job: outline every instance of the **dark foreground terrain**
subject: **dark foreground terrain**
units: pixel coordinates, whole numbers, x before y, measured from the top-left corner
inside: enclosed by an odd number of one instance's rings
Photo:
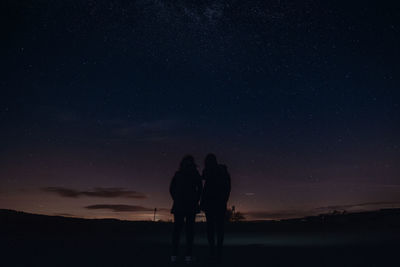
[[[231,223],[227,225],[226,242],[223,266],[400,266],[400,214],[399,209],[375,212],[321,217],[275,222],[255,222]],[[170,253],[170,234],[172,227],[171,223],[134,222],[111,220],[89,220],[28,214],[0,209],[0,256],[0,266],[168,266]],[[199,223],[195,226],[197,231],[195,253],[197,260],[192,266],[213,266],[207,259],[207,252],[204,223]]]

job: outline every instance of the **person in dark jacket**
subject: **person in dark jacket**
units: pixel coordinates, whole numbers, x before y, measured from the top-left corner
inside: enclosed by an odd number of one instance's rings
[[[205,167],[203,171],[202,176],[205,182],[200,205],[202,210],[205,212],[207,224],[207,233],[211,258],[215,258],[215,232],[217,236],[217,246],[216,261],[222,261],[222,249],[224,237],[224,227],[226,210],[231,188],[231,181],[230,176],[225,165],[218,164],[215,154],[208,154],[205,159]]]
[[[173,248],[171,259],[172,263],[177,260],[180,234],[185,225],[186,237],[186,252],[185,261],[188,262],[192,261],[192,251],[194,235],[194,223],[196,214],[200,212],[199,203],[202,190],[202,182],[201,177],[197,169],[193,156],[187,155],[181,161],[179,170],[175,174],[170,184],[169,190],[173,200],[173,204],[171,212],[174,216],[174,222],[172,242]]]

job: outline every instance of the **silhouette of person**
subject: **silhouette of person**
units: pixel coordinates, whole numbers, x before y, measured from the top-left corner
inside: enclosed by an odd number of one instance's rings
[[[179,242],[182,229],[185,225],[186,239],[186,248],[185,261],[188,262],[192,261],[192,251],[194,235],[194,223],[196,214],[200,212],[199,203],[202,190],[202,181],[193,157],[190,155],[186,155],[181,161],[179,169],[175,174],[170,184],[170,193],[173,200],[173,204],[171,212],[174,216],[174,223],[172,241],[172,252],[171,261],[173,262],[177,261]]]
[[[208,154],[205,159],[205,167],[202,174],[202,177],[205,181],[200,205],[202,210],[205,212],[207,224],[207,234],[211,259],[216,259],[219,263],[222,259],[222,249],[224,237],[224,229],[225,217],[227,206],[227,201],[228,201],[231,189],[231,179],[226,166],[218,163],[215,154]],[[217,236],[217,250],[215,256],[215,232]]]

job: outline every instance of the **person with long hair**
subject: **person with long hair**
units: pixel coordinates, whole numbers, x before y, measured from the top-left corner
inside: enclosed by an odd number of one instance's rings
[[[207,234],[211,259],[221,263],[222,257],[222,249],[224,238],[224,227],[227,205],[231,189],[231,179],[226,166],[218,163],[215,155],[210,153],[205,157],[205,166],[201,177],[205,180],[204,187],[201,199],[201,209],[205,212],[207,224]],[[216,254],[215,252],[215,233],[217,237],[217,243]]]
[[[200,212],[199,203],[202,190],[202,181],[193,157],[190,155],[186,155],[182,160],[180,164],[179,169],[175,174],[171,181],[169,191],[173,200],[173,204],[171,212],[174,216],[174,221],[172,241],[172,251],[171,262],[177,262],[180,235],[183,228],[185,225],[186,239],[186,245],[185,262],[192,262],[192,252],[194,236],[194,223],[196,214]]]

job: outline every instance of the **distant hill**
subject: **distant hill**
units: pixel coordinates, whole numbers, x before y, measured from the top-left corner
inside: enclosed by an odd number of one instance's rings
[[[34,214],[11,210],[0,209],[0,233],[7,235],[11,235],[15,234],[20,235],[56,235],[60,236],[65,235],[112,235],[117,236],[120,234],[136,234],[145,232],[151,229],[152,232],[161,231],[165,231],[164,227],[169,227],[168,223],[159,223],[140,221],[126,221],[115,219],[89,219],[58,216],[54,216]],[[158,225],[158,227],[153,227],[154,223]]]
[[[66,235],[83,234],[88,235],[101,233],[102,235],[135,234],[139,234],[150,231],[153,233],[171,231],[172,223],[164,222],[138,221],[126,221],[115,219],[88,219],[34,214],[10,210],[0,209],[0,232],[7,234],[17,233],[42,234],[61,234]],[[361,230],[366,230],[370,231],[374,229],[380,230],[389,229],[393,229],[400,230],[400,209],[381,209],[383,210],[353,213],[333,213],[294,219],[290,219],[277,221],[253,221],[229,223],[226,231],[241,232],[300,231],[310,231]],[[199,223],[200,228],[204,227],[204,223]]]

